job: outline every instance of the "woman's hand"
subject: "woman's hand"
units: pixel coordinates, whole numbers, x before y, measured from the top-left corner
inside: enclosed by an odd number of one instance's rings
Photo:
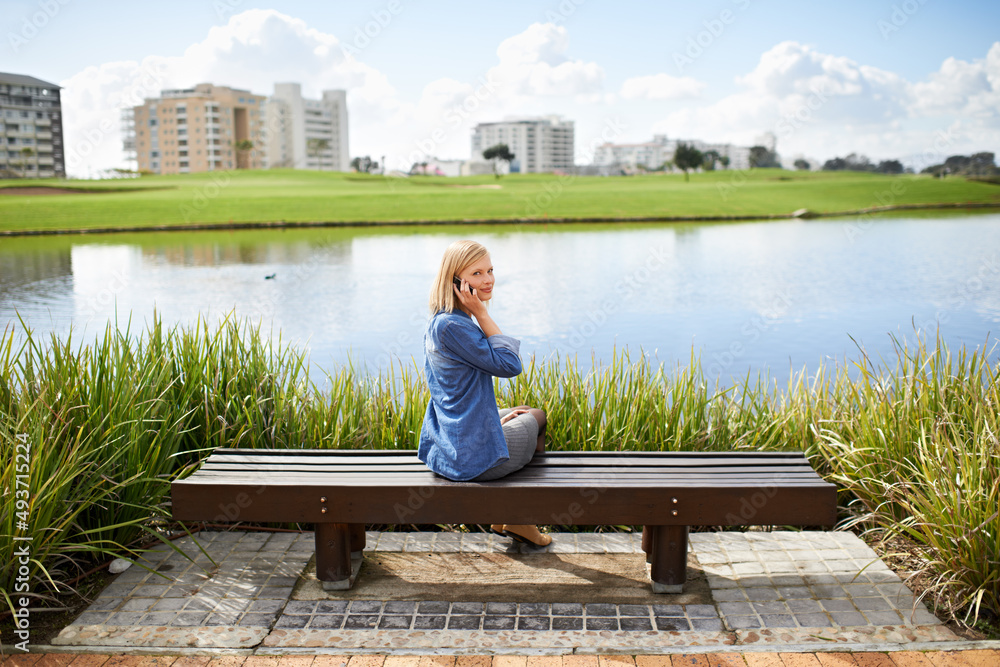
[[[522,414],[528,414],[530,410],[522,408],[514,408],[500,420],[502,425]]]
[[[480,327],[487,337],[502,333],[500,329],[492,319],[488,313],[485,303],[479,299],[478,294],[471,293],[469,283],[463,278],[460,287],[453,284],[452,286],[456,293],[459,303],[463,310],[474,316]]]
[[[460,287],[453,284],[453,288],[460,303],[463,308],[478,318],[481,312],[486,312],[486,305],[480,300],[478,294],[474,293],[469,282],[462,278]]]

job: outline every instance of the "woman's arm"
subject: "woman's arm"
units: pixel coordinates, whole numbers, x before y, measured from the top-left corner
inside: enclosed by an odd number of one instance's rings
[[[489,338],[469,317],[459,317],[440,324],[433,335],[433,341],[442,351],[481,371],[497,377],[514,377],[522,372],[522,366],[519,354],[519,340],[499,333]]]

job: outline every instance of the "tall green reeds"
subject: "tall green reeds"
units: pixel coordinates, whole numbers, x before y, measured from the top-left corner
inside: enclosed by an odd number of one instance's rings
[[[10,563],[16,537],[31,533],[32,541],[31,591],[49,595],[93,561],[123,554],[162,525],[170,481],[194,468],[214,447],[337,448],[415,448],[429,395],[417,360],[394,366],[374,377],[349,364],[333,370],[318,382],[310,378],[307,356],[262,333],[260,327],[227,319],[214,327],[201,320],[194,326],[165,329],[156,315],[141,336],[111,325],[95,342],[74,348],[71,335],[44,345],[30,336],[19,348],[11,328],[0,339],[0,556]],[[567,450],[805,450],[820,473],[838,484],[849,523],[898,531],[920,544],[944,591],[961,606],[1000,612],[1000,476],[998,367],[992,367],[981,351],[952,353],[939,341],[931,348],[923,340],[914,350],[898,344],[895,359],[821,366],[810,375],[792,373],[783,388],[767,377],[748,377],[722,388],[707,380],[697,357],[671,368],[619,349],[609,362],[582,367],[576,359],[527,360],[521,376],[495,384],[500,405],[529,404],[547,409],[549,448]],[[30,443],[28,529],[18,528],[17,487],[17,442]],[[0,569],[0,591],[12,591],[14,573]]]
[[[857,381],[839,383],[835,394],[844,409],[820,424],[821,439],[816,449],[830,470],[828,477],[846,492],[854,523],[904,535],[920,545],[926,559],[925,571],[934,577],[933,591],[940,606],[966,610],[976,617],[982,607],[1000,613],[1000,376],[1000,366],[991,367],[981,349],[970,353],[964,348],[953,355],[939,339],[933,350],[921,339],[913,349],[896,342],[897,363],[890,369],[878,367],[866,358],[858,365],[861,373]]]

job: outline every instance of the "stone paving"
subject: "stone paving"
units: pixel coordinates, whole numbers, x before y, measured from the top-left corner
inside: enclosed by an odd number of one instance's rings
[[[205,655],[174,656],[170,655],[142,656],[97,654],[43,653],[0,656],[5,667],[350,667],[994,667],[1000,663],[1000,650],[992,648],[962,650],[902,651],[887,652],[875,651],[810,653],[806,652],[706,653],[691,652],[668,655],[501,655],[401,655],[355,654],[263,656],[228,655],[224,657]]]
[[[658,604],[567,603],[533,599],[529,587],[522,602],[414,600],[292,600],[294,586],[314,553],[313,533],[198,532],[198,546],[188,537],[173,543],[183,554],[163,545],[148,553],[144,568],[135,565],[121,575],[52,643],[66,646],[222,647],[267,650],[336,645],[374,650],[536,648],[652,651],[665,646],[793,644],[861,644],[957,641],[860,539],[847,532],[692,533],[689,545],[707,577],[714,604]],[[406,552],[482,552],[495,549],[511,551],[511,540],[481,533],[369,533],[366,550]],[[555,533],[551,550],[560,553],[641,553],[640,535]]]

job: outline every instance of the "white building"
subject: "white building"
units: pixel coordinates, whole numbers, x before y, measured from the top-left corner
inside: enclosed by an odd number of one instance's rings
[[[660,169],[666,161],[672,160],[677,141],[668,141],[666,135],[654,135],[653,140],[649,142],[629,144],[616,144],[606,143],[597,147],[594,154],[593,164],[600,166],[620,166],[624,168],[633,168],[640,167],[650,170]]]
[[[301,94],[301,86],[297,83],[278,83],[266,106],[267,118],[267,161],[270,168],[289,168],[331,171],[350,171],[350,160],[348,138],[348,116],[346,104],[346,90],[324,90],[320,100],[304,99]]]
[[[565,120],[558,116],[548,116],[539,118],[508,118],[500,122],[478,124],[473,131],[471,146],[471,162],[481,161],[483,151],[498,144],[506,144],[515,157],[509,166],[511,173],[538,173],[558,171],[570,171],[574,168],[575,133],[573,121]]]
[[[717,168],[740,169],[749,169],[750,148],[726,144],[710,143],[699,140],[670,140],[663,134],[654,136],[652,141],[632,144],[615,144],[607,143],[597,147],[594,156],[593,164],[599,166],[616,167],[626,170],[633,170],[639,168],[650,170],[660,169],[667,162],[672,160],[678,144],[683,143],[692,145],[702,152],[714,151],[721,157],[728,158],[728,166],[717,165]]]
[[[410,175],[425,175],[455,177],[463,175],[462,171],[466,161],[462,160],[446,159],[441,159],[434,157],[430,157],[426,160],[415,164],[411,167]]]

